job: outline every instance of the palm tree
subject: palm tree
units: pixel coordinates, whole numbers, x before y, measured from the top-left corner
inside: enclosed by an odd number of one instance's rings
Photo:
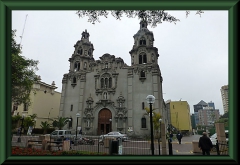
[[[70,121],[66,119],[69,119],[64,117],[60,117],[56,120],[49,119],[53,121],[52,124],[53,127],[56,127],[60,130]]]
[[[152,122],[153,120],[153,126],[155,134],[155,136],[156,138],[158,134],[159,135],[159,133],[158,133],[160,128],[159,118],[160,119],[162,117],[160,113],[158,113],[153,111],[157,109],[155,108],[152,109],[153,113],[152,120],[153,118]],[[146,107],[145,106],[146,114],[147,115],[151,114],[150,113],[150,108]]]
[[[144,108],[146,111],[146,115],[149,115],[150,113],[150,108],[146,107]],[[155,107],[154,109],[153,107],[152,112],[157,109]]]
[[[30,126],[34,126],[34,120],[31,120],[33,119],[29,116],[28,116],[26,117],[25,117],[23,122],[24,128],[28,129]]]
[[[40,125],[43,130],[43,134],[46,134],[48,129],[50,128],[50,124],[46,121],[42,122],[44,121],[41,121],[41,125]]]
[[[29,115],[32,120],[34,121],[35,118],[37,118],[37,114],[32,114],[34,115]]]

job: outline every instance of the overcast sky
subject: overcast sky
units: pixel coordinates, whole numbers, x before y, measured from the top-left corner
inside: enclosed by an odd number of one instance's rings
[[[201,15],[195,15],[196,11],[191,11],[189,16],[186,17],[185,11],[166,11],[171,15],[175,16],[180,22],[175,23],[164,22],[153,28],[148,25],[148,29],[154,33],[154,46],[158,48],[159,57],[158,60],[163,79],[163,96],[165,100],[179,101],[180,99],[189,103],[191,113],[193,113],[193,106],[201,101],[209,102],[211,101],[215,103],[215,108],[220,110],[220,114],[223,114],[223,108],[220,89],[223,85],[228,85],[228,11],[218,11],[206,11]],[[81,39],[81,34],[86,28],[90,35],[90,40],[94,47],[93,55],[96,61],[104,54],[108,53],[117,57],[121,57],[127,65],[130,65],[131,60],[129,52],[131,50],[134,43],[133,35],[136,34],[140,27],[138,18],[131,18],[123,17],[121,21],[117,20],[109,13],[108,18],[100,17],[100,23],[93,24],[88,22],[88,17],[79,18],[75,11],[12,11],[12,29],[17,29],[16,38],[17,42],[22,44],[22,56],[39,61],[37,74],[40,75],[43,82],[50,84],[54,81],[57,87],[56,91],[61,92],[62,88],[62,79],[64,74],[68,73],[70,64],[68,60],[74,52],[74,44]]]

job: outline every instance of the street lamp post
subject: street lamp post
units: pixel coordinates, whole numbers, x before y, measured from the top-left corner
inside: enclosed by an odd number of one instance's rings
[[[78,119],[80,116],[80,114],[78,112],[76,115],[77,119],[76,130],[76,134],[75,141],[74,145],[77,146],[77,133],[78,123]]]
[[[23,125],[24,117],[25,115],[23,113],[21,120],[22,120],[20,132],[20,136],[18,137],[18,141],[16,142],[21,142],[21,136]]]
[[[159,121],[160,125],[160,132],[158,144],[159,144],[159,156],[161,152],[160,151],[160,144],[161,132],[161,123],[162,119],[160,117]]]
[[[109,132],[111,132],[111,125],[112,127],[111,123],[112,119],[111,118],[109,119],[110,125]]]
[[[154,155],[154,144],[153,129],[152,114],[152,104],[154,103],[155,99],[156,98],[152,95],[148,95],[146,98],[148,104],[149,102],[150,108],[150,120],[151,134],[151,145],[152,155]]]

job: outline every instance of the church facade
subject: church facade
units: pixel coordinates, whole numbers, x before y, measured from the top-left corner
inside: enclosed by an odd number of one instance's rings
[[[93,56],[94,48],[93,44],[89,40],[89,33],[85,30],[82,34],[82,38],[74,46],[75,50],[69,59],[70,65],[69,73],[63,75],[59,116],[70,118],[72,119],[66,127],[74,132],[77,127],[81,127],[83,132],[90,135],[96,135],[105,134],[111,131],[119,131],[123,133],[135,135],[139,136],[150,135],[150,121],[149,116],[146,112],[145,107],[149,107],[145,97],[152,94],[155,98],[153,105],[154,110],[162,115],[163,121],[167,121],[167,119],[164,106],[165,106],[162,93],[162,78],[160,69],[158,63],[158,49],[154,46],[154,36],[152,32],[148,30],[146,21],[140,21],[140,28],[137,33],[133,36],[134,42],[132,50],[130,50],[131,66],[126,65],[123,59],[109,54],[102,55],[99,60],[95,60]],[[81,114],[79,118],[75,117],[77,113]]]

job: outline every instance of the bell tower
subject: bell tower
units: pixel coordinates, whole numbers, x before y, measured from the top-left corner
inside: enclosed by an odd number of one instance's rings
[[[140,24],[140,28],[138,32],[133,36],[134,40],[134,44],[132,50],[129,52],[131,57],[131,64],[132,66],[150,64],[157,64],[158,58],[159,57],[158,50],[157,48],[153,46],[154,40],[153,32],[149,31],[147,27],[147,25],[148,25],[146,20],[141,20]]]
[[[94,60],[93,55],[94,48],[92,43],[89,40],[89,34],[86,29],[85,31],[82,32],[82,35],[81,40],[77,41],[77,42],[74,46],[75,49],[73,55],[72,53],[72,57],[69,59],[70,65],[70,70],[68,71],[76,72],[85,71],[89,70],[89,63]]]

